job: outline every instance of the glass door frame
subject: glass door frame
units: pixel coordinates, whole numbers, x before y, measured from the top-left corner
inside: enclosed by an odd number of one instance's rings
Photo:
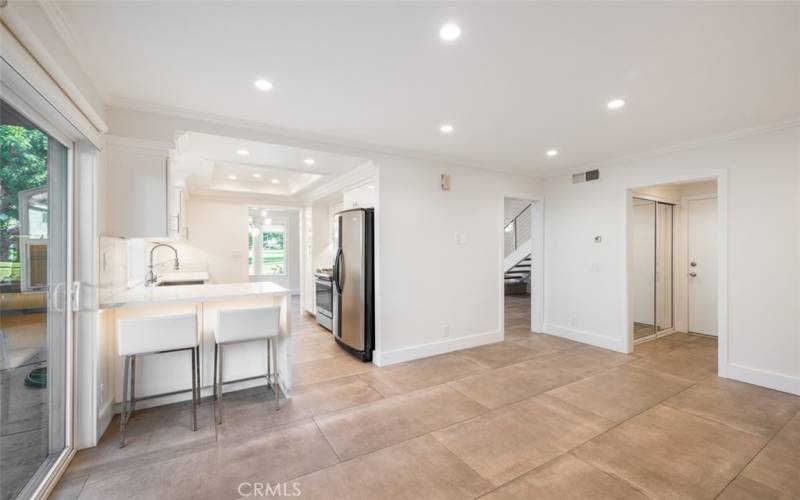
[[[0,97],[8,104],[51,138],[66,148],[66,221],[65,281],[63,286],[64,304],[65,337],[63,365],[64,370],[63,427],[64,448],[46,458],[19,493],[17,498],[46,498],[53,489],[75,454],[75,343],[76,295],[79,290],[74,284],[74,215],[75,188],[74,184],[75,158],[78,142],[86,140],[80,132],[11,66],[4,58],[0,57]],[[51,289],[48,295],[48,308],[52,306],[51,301],[58,300],[58,290]],[[52,414],[48,425],[53,428]],[[48,170],[51,161],[49,153]],[[48,440],[53,435],[49,431]]]

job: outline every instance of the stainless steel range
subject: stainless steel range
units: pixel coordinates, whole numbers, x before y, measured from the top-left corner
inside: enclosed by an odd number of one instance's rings
[[[317,322],[329,331],[333,331],[333,299],[332,276],[332,269],[317,269],[314,274],[315,278],[316,307],[315,314]]]

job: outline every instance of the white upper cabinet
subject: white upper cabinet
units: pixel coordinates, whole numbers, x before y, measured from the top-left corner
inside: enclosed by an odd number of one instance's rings
[[[375,188],[374,183],[370,183],[350,190],[343,193],[343,201],[344,209],[361,208],[373,208],[375,205]]]
[[[112,136],[108,136],[106,149],[107,169],[106,199],[107,215],[106,232],[110,235],[131,238],[173,238],[181,233],[183,222],[180,215],[181,197],[176,192],[170,171],[169,144],[165,144]]]

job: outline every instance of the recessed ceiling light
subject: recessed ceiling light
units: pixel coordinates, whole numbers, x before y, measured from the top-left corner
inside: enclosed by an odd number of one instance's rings
[[[261,178],[261,174],[259,173],[254,173],[251,175],[255,178]]]
[[[255,81],[254,80],[254,85],[258,90],[265,91],[270,91],[273,87],[272,83],[265,79],[259,79]]]
[[[229,174],[228,179],[232,180],[236,180],[237,178],[237,176],[235,175],[230,175]]]
[[[454,128],[452,124],[444,124],[440,126],[440,131],[443,133],[448,134],[453,132]]]
[[[247,156],[250,154],[248,150],[244,149],[239,149],[235,152],[239,155],[242,156]]]
[[[439,34],[440,38],[445,41],[450,42],[454,41],[460,37],[461,33],[461,29],[457,24],[453,23],[448,23],[440,28]]]
[[[272,179],[271,182],[273,184],[278,184],[280,182],[279,179]]]
[[[313,165],[316,163],[314,158],[306,158],[304,161],[305,164],[309,165]]]
[[[612,110],[621,108],[625,105],[625,101],[622,99],[613,99],[607,103],[607,107]]]
[[[546,155],[549,157],[554,157],[558,155],[559,154],[557,150],[553,149],[546,151]]]

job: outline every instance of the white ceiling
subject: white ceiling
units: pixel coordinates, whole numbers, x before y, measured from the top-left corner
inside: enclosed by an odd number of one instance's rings
[[[457,160],[490,168],[532,173],[596,161],[798,117],[800,109],[800,3],[727,2],[689,3],[568,3],[414,3],[122,2],[64,2],[59,5],[83,51],[78,59],[107,95],[256,121],[271,125]],[[464,32],[456,43],[442,43],[436,32],[446,21],[456,21]],[[622,96],[629,104],[614,113],[605,108],[607,100]],[[264,94],[251,85],[256,78],[268,78],[275,88]],[[444,136],[437,129],[444,122],[453,123],[456,132]],[[550,147],[561,151],[556,159],[543,156]]]
[[[293,196],[318,184],[323,180],[333,178],[363,165],[367,160],[362,158],[273,144],[194,132],[185,132],[178,139],[176,145],[176,176],[187,183],[193,192],[219,192],[281,196]],[[240,150],[247,151],[247,155],[238,154]],[[314,160],[313,164],[304,163],[309,159]]]

